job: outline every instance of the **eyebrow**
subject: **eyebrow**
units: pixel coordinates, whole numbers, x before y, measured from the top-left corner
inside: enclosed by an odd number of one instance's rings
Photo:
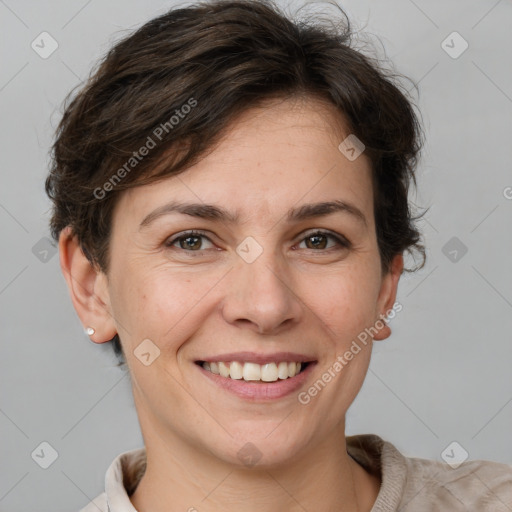
[[[139,231],[151,223],[158,218],[173,213],[178,213],[198,218],[235,224],[239,223],[240,217],[238,212],[233,213],[220,207],[211,204],[199,203],[182,203],[173,201],[159,207],[150,213],[144,218],[139,227]],[[318,217],[325,216],[338,212],[347,213],[360,222],[366,227],[368,227],[367,220],[362,211],[354,205],[348,202],[340,200],[327,201],[329,202],[308,203],[296,208],[292,208],[287,212],[286,219],[288,223],[296,222]]]

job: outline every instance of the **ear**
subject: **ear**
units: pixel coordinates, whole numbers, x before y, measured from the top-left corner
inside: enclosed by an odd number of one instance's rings
[[[111,313],[107,276],[102,272],[94,268],[84,254],[78,242],[77,237],[72,235],[70,225],[62,230],[59,239],[60,266],[67,283],[73,305],[84,327],[92,327],[96,332],[89,337],[94,343],[103,343],[112,339],[117,332],[115,323]]]
[[[402,254],[396,254],[391,263],[389,272],[385,275],[383,277],[378,299],[378,308],[379,318],[384,325],[374,337],[374,340],[383,340],[387,338],[391,335],[391,330],[387,323],[382,319],[390,309],[392,309],[395,303],[399,279],[403,271],[404,263]]]

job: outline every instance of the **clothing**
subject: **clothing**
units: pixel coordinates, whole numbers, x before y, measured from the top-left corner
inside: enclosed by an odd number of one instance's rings
[[[380,490],[371,512],[437,512],[442,511],[469,512],[512,512],[512,466],[495,462],[478,460],[465,462],[455,468],[444,462],[417,458],[408,458],[403,455],[390,443],[373,434],[365,434],[346,437],[348,454],[369,472],[380,476],[382,482]],[[105,483],[105,491],[79,512],[137,512],[129,500],[145,470],[145,447],[121,453],[116,457],[106,472]]]

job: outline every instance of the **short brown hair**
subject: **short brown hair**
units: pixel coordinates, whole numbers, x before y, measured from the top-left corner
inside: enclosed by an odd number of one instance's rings
[[[337,26],[305,21],[292,21],[270,0],[214,0],[199,2],[193,6],[171,10],[147,23],[114,45],[91,73],[87,82],[71,100],[72,92],[65,99],[63,116],[58,126],[51,156],[52,165],[45,184],[46,192],[54,203],[50,224],[52,237],[58,242],[60,231],[69,224],[85,255],[94,266],[107,274],[109,269],[109,242],[112,212],[121,191],[181,173],[210,152],[225,130],[238,114],[271,98],[315,97],[326,101],[337,109],[351,133],[365,144],[365,152],[372,164],[376,233],[383,271],[387,272],[393,256],[414,249],[420,253],[425,264],[425,251],[409,207],[408,194],[410,182],[416,185],[415,172],[422,141],[421,127],[414,106],[405,89],[395,78],[403,76],[383,70],[379,62],[353,48],[350,21],[339,7],[345,21]],[[117,335],[112,339],[117,356],[122,353]]]

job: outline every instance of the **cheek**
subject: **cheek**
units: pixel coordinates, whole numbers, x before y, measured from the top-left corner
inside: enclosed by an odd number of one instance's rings
[[[212,276],[193,276],[178,272],[163,271],[162,269],[153,269],[139,273],[134,272],[128,273],[131,277],[123,280],[116,294],[117,298],[115,311],[119,314],[119,327],[124,330],[123,344],[133,349],[145,339],[151,339],[159,348],[163,352],[175,353],[184,341],[194,333],[200,320],[199,316],[204,315],[204,308],[209,302],[204,299],[205,293],[218,281]]]
[[[338,272],[319,277],[311,284],[306,285],[303,294],[305,301],[330,330],[330,334],[345,343],[347,339],[356,336],[366,327],[375,321],[375,311],[378,294],[378,282],[370,268],[362,269],[354,267],[344,268]]]

